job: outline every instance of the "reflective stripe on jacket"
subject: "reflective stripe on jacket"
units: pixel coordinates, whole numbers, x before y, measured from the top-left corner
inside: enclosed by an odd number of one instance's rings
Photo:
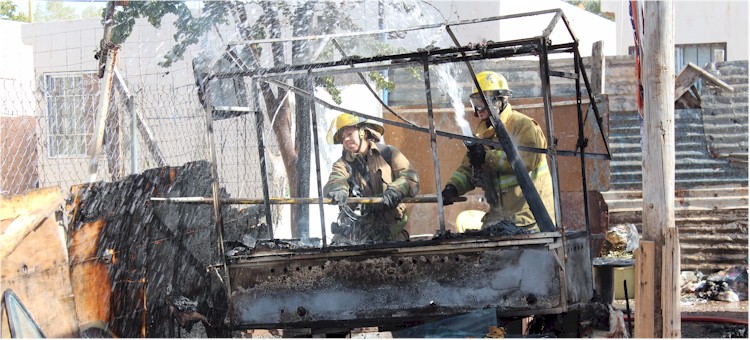
[[[419,175],[408,159],[395,147],[381,144],[380,147],[388,147],[390,151],[390,164],[383,158],[377,144],[369,140],[368,147],[364,154],[353,153],[343,150],[342,157],[334,163],[328,181],[323,189],[324,196],[328,196],[330,192],[340,189],[345,189],[349,192],[349,196],[370,197],[381,197],[387,188],[392,188],[398,192],[404,197],[412,197],[417,195],[419,191]],[[372,223],[382,223],[390,226],[400,224],[401,230],[406,223],[400,223],[404,217],[406,206],[402,203],[395,208],[383,213],[373,214]],[[367,170],[365,176],[357,170],[357,165]],[[356,189],[360,192],[352,192]],[[393,232],[398,234],[399,230]],[[368,181],[365,177],[370,177]]]
[[[478,172],[476,177],[467,155],[465,155],[460,166],[455,170],[448,182],[457,188],[460,196],[477,187],[483,187],[487,201],[490,205],[490,209],[483,219],[484,226],[488,226],[503,220],[512,221],[518,226],[527,227],[535,227],[536,222],[505,153],[501,148],[488,148],[484,164]],[[509,103],[500,114],[500,118],[515,145],[539,148],[546,148],[547,144],[545,136],[539,124],[529,117],[514,110]],[[552,221],[555,221],[554,206],[554,198],[551,177],[547,163],[546,154],[540,153],[518,151],[519,156],[523,162],[529,174]],[[477,137],[495,140],[499,140],[489,121],[480,121],[474,132]]]

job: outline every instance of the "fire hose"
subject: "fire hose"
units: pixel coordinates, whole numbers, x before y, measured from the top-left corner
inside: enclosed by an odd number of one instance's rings
[[[318,204],[321,199],[323,204],[337,204],[334,200],[330,198],[303,197],[299,198],[279,198],[273,197],[268,199],[270,204]],[[155,201],[177,203],[190,203],[213,204],[213,198],[209,197],[151,197],[151,201]],[[262,204],[265,202],[264,198],[221,198],[219,201],[224,204]],[[348,197],[346,203],[361,204],[378,204],[382,203],[382,197]],[[402,199],[400,203],[437,203],[437,196],[419,196],[415,197],[407,197]],[[457,201],[466,201],[467,197],[458,197]]]

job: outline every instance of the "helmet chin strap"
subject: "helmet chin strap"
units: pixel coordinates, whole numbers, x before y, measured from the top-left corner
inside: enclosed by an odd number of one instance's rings
[[[365,144],[366,138],[365,140],[366,134],[364,128],[360,127],[358,128],[359,138],[359,144],[357,149],[357,153],[362,153],[362,148]]]

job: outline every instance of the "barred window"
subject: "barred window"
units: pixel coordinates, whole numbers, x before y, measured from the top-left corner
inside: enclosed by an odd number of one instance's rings
[[[726,61],[726,43],[704,43],[702,44],[689,44],[675,45],[675,72],[679,72],[688,62],[691,62],[697,66],[703,68],[708,62],[721,62]]]
[[[48,124],[49,131],[48,138],[48,153],[50,157],[86,157],[89,153],[89,145],[92,135],[94,114],[97,104],[96,100],[98,92],[98,79],[94,72],[78,74],[45,74],[45,95],[47,104]]]

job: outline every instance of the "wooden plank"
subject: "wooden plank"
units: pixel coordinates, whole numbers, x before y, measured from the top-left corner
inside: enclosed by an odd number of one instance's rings
[[[681,315],[680,292],[680,253],[678,229],[673,227],[665,229],[665,242],[662,252],[662,291],[663,321],[663,338],[681,338]]]
[[[690,67],[690,63],[680,71],[675,81],[675,88],[674,97],[679,98],[685,93],[686,93],[699,77],[700,74],[696,68]]]
[[[590,80],[591,89],[591,93],[595,96],[605,93],[605,59],[603,51],[603,41],[597,41],[592,46],[592,52],[590,60],[591,66]]]
[[[11,196],[11,197],[0,196],[0,220],[11,219],[17,218],[18,216],[26,214],[39,209],[44,206],[46,206],[62,194],[61,188],[57,186],[53,186],[33,190],[24,195]]]
[[[728,91],[732,92],[734,91],[734,87],[726,83],[705,70],[690,62],[687,63],[679,73],[675,81],[675,98],[679,98],[690,89],[698,78],[702,78]]]
[[[0,268],[0,284],[3,290],[12,289],[31,314],[46,336],[54,338],[78,337],[78,324],[70,277],[64,229],[55,219],[55,211],[62,203],[60,199],[49,214],[41,219],[41,223],[36,225],[2,261]],[[6,211],[18,211],[47,204],[48,194],[55,191],[41,190],[30,197],[9,199],[2,202]],[[21,216],[15,219],[7,219],[0,221],[0,230],[7,230],[13,223],[25,217]],[[32,198],[40,197],[41,204]],[[20,206],[7,206],[11,204]]]
[[[39,208],[30,211],[25,211],[11,221],[10,218],[2,221],[7,221],[0,235],[0,261],[2,261],[14,251],[37,226],[50,216],[54,216],[54,212],[60,208],[64,202],[62,194],[59,190],[55,193],[54,190],[41,192],[39,196],[35,195],[30,196],[38,198],[31,203],[25,199],[20,199],[15,202],[23,205],[27,202],[30,206]],[[25,210],[29,207],[19,207],[18,210]]]
[[[654,277],[655,243],[652,241],[648,241],[642,240],[638,248],[634,254],[636,263],[635,268],[635,279],[636,283],[635,290],[635,311],[634,338],[654,338]]]

